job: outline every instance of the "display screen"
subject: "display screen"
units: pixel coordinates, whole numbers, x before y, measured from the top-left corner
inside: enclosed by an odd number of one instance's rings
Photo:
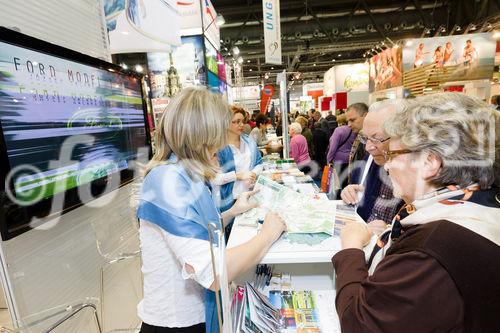
[[[115,66],[110,65],[106,68],[68,59],[62,56],[38,51],[0,40],[0,100],[1,146],[5,165],[9,165],[8,170],[4,170],[3,199],[26,210],[26,216],[28,220],[31,214],[56,213],[49,203],[50,198],[61,194],[66,201],[61,210],[83,202],[68,193],[115,175],[123,176],[123,172],[131,168],[131,161],[148,159],[148,143],[140,77],[119,73]],[[11,226],[2,226],[3,239]],[[61,52],[66,49],[50,46]],[[107,64],[95,59],[96,63]],[[22,224],[30,221],[16,221]],[[77,54],[68,50],[70,55]]]

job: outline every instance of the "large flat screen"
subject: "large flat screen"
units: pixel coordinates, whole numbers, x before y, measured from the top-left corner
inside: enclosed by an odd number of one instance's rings
[[[43,218],[69,210],[112,190],[133,178],[132,165],[134,161],[148,159],[149,148],[143,103],[141,76],[123,72],[117,66],[7,30],[2,28],[0,43],[0,152],[2,160],[2,216],[0,222],[1,238],[6,239],[37,226],[31,222],[43,223]]]

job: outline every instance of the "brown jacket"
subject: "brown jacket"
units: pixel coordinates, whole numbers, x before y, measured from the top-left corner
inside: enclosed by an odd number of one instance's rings
[[[332,259],[336,272],[337,299],[336,304],[343,332],[405,332],[500,332],[500,247],[483,237],[458,225],[445,221],[438,221],[408,228],[402,235],[388,250],[386,256],[380,263],[372,276],[368,277],[363,251],[355,249],[347,249],[339,252]]]

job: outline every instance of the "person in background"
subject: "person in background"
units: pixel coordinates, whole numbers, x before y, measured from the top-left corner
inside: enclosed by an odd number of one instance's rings
[[[228,145],[221,149],[217,154],[218,161],[221,169],[214,181],[213,184],[220,186],[220,196],[216,201],[221,212],[228,210],[239,196],[252,188],[257,176],[262,170],[262,160],[260,152],[255,142],[248,136],[242,133],[245,111],[241,108],[232,106],[233,117],[228,132]],[[233,224],[229,224],[225,231],[229,234]]]
[[[313,108],[312,108],[308,111],[307,116],[308,122],[307,126],[311,131],[313,127],[315,122],[314,113],[317,111]]]
[[[137,216],[140,222],[139,232],[142,262],[143,282],[143,298],[138,305],[138,315],[142,322],[141,333],[179,332],[188,333],[219,332],[215,291],[219,289],[217,277],[213,275],[209,238],[209,223],[220,229],[224,228],[221,224],[255,206],[247,202],[252,193],[247,192],[228,210],[220,214],[213,200],[209,184],[218,172],[216,152],[226,145],[228,129],[233,115],[229,106],[219,96],[209,93],[206,89],[185,88],[169,103],[167,110],[162,116],[156,134],[156,152],[147,166],[141,190]],[[285,228],[283,221],[276,213],[267,215],[258,235],[240,246],[226,250],[227,272],[229,281],[259,263],[273,242],[278,239]],[[218,266],[219,256],[215,255],[215,266]]]
[[[338,126],[340,126],[347,125],[347,121],[345,113],[342,113],[337,116],[336,117],[337,122]]]
[[[325,118],[326,122],[326,128],[324,128],[324,130],[327,134],[328,138],[330,138],[334,131],[337,126],[338,126],[336,116],[334,115],[333,114],[331,110],[330,110]]]
[[[387,224],[389,224],[403,204],[402,200],[394,199],[391,182],[383,168],[385,163],[384,152],[388,150],[389,139],[385,134],[383,130],[384,122],[398,110],[404,106],[404,100],[386,100],[372,104],[364,120],[363,124],[362,133],[358,134],[359,141],[365,145],[366,152],[370,155],[373,160],[371,163],[360,163],[360,167],[354,168],[350,184],[341,191],[341,198],[346,204],[357,205],[357,212],[362,219],[371,224],[371,227],[377,227],[374,232],[379,233],[385,229]],[[362,178],[366,171],[366,178]]]
[[[490,102],[493,107],[498,111],[500,111],[500,95],[495,95],[491,97]]]
[[[301,125],[297,121],[289,125],[289,134],[291,138],[290,143],[290,157],[292,157],[299,168],[300,169],[311,161],[308,149],[307,142],[305,138],[302,134],[302,130]]]
[[[312,132],[311,131],[308,127],[309,122],[308,121],[304,116],[300,116],[295,119],[295,122],[299,123],[301,125],[302,131],[301,133],[305,138],[307,142],[309,155],[313,155],[314,153],[314,148]]]
[[[250,134],[250,137],[256,142],[258,146],[262,146],[266,144],[267,144],[266,134],[266,130],[268,122],[268,117],[263,114],[258,114],[255,120],[256,125],[255,126],[252,130]]]
[[[247,135],[249,135],[252,129],[252,128],[249,124],[249,120],[250,116],[248,112],[242,108],[237,106],[234,106],[231,108],[236,107],[237,107],[244,111],[245,116],[244,118],[243,133]]]
[[[271,120],[271,121],[273,128],[276,124],[276,109],[273,101],[270,109],[269,112],[269,117]]]
[[[254,110],[252,113],[252,114],[248,123],[250,125],[251,129],[255,128],[256,124],[256,118],[260,113],[260,111],[258,110]]]
[[[315,148],[313,159],[317,163],[321,171],[326,164],[326,154],[328,147],[328,142],[329,142],[327,134],[322,128],[322,124],[320,122],[316,122],[312,131],[313,139],[313,144]],[[313,176],[320,179],[321,175],[320,174]]]
[[[495,150],[499,143],[499,133],[493,129],[500,120],[498,114],[481,101],[460,93],[439,93],[413,99],[403,108],[394,113],[384,124],[386,134],[390,139],[389,148],[385,153],[385,165],[393,184],[395,196],[404,200],[406,205],[394,220],[391,228],[379,238],[376,255],[367,267],[363,247],[371,236],[364,224],[349,223],[341,232],[342,249],[332,259],[336,275],[336,306],[343,332],[500,332],[500,298],[500,260],[500,218],[499,189],[491,184],[499,170],[494,168]]]
[[[354,103],[349,106],[345,114],[346,116],[347,124],[356,135],[362,130],[363,126],[364,119],[368,111],[368,106],[364,103]],[[358,135],[353,143],[349,157],[348,173],[347,175],[348,179],[348,183],[351,183],[352,172],[359,164],[363,164],[362,161],[367,157],[364,145],[359,139]]]
[[[354,141],[357,135],[349,126],[345,125],[336,128],[333,133],[329,140],[328,150],[326,158],[326,162],[333,165],[336,171],[338,176],[341,181],[340,188],[344,189],[347,185],[347,178],[346,173],[349,162],[349,155]]]

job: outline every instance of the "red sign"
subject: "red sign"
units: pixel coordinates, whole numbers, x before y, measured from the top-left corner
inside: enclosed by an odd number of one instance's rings
[[[267,110],[272,97],[274,94],[274,87],[271,85],[265,85],[262,90],[261,93],[261,100],[260,109],[261,113],[267,113]]]

